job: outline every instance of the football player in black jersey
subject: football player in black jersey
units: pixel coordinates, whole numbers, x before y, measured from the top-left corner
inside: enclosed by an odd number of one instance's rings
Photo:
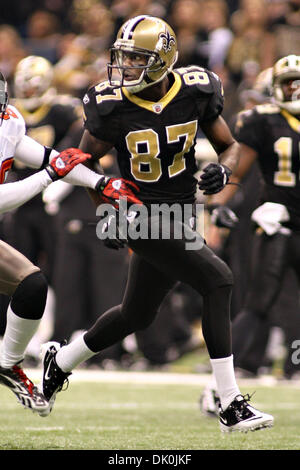
[[[223,101],[222,87],[219,79],[214,73],[196,66],[173,70],[177,57],[176,33],[165,22],[157,18],[142,15],[129,20],[121,27],[111,51],[111,61],[108,65],[108,80],[91,88],[84,98],[85,128],[80,148],[98,159],[115,146],[122,176],[138,185],[140,199],[149,210],[146,221],[151,228],[158,223],[150,210],[155,203],[178,204],[194,204],[197,181],[194,177],[196,169],[194,153],[195,138],[200,127],[219,154],[219,163],[211,163],[205,168],[199,184],[205,195],[217,193],[226,185],[238,161],[239,147],[221,116]],[[73,368],[99,351],[113,344],[133,332],[145,328],[152,322],[163,299],[177,281],[187,283],[203,296],[204,304],[202,327],[221,399],[220,427],[224,431],[256,429],[271,426],[274,417],[260,412],[249,405],[249,396],[242,396],[235,380],[231,347],[230,316],[230,300],[233,281],[231,271],[205,244],[188,226],[181,238],[175,236],[177,219],[170,219],[170,235],[167,240],[161,231],[158,238],[128,238],[128,244],[133,252],[129,269],[128,281],[123,303],[111,309],[101,316],[94,326],[81,337],[64,347],[52,342],[45,346],[44,357],[43,392],[52,403]],[[202,241],[197,250],[186,250],[186,242],[192,235]],[[102,201],[94,197],[97,204]]]
[[[251,167],[254,161],[258,161],[261,171],[263,182],[260,205],[251,216],[257,227],[256,235],[259,239],[259,247],[251,283],[243,311],[236,318],[233,323],[233,336],[242,335],[246,336],[243,351],[235,365],[255,376],[264,356],[266,343],[261,342],[259,332],[266,327],[269,320],[269,313],[280,292],[284,276],[288,268],[293,269],[300,280],[300,182],[299,178],[300,160],[300,56],[290,55],[279,59],[274,65],[272,81],[273,91],[273,99],[271,103],[259,105],[250,110],[240,113],[236,123],[235,136],[241,147],[241,158],[237,169],[231,179],[236,182],[241,181]],[[215,220],[218,225],[218,213],[231,198],[236,190],[234,186],[227,187],[212,198],[211,203],[215,210]],[[256,349],[255,365],[250,359],[250,351]],[[258,192],[261,187],[259,181],[257,187]]]

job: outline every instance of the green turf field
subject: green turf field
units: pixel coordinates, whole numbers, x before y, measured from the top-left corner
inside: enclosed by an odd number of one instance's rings
[[[182,378],[172,383],[160,383],[159,374],[155,375],[156,381],[147,380],[147,372],[142,381],[127,379],[122,374],[122,379],[83,382],[79,380],[72,380],[68,390],[59,394],[52,414],[46,418],[41,418],[20,406],[11,392],[4,387],[0,386],[0,450],[157,450],[161,449],[182,450],[272,450],[279,449],[300,450],[300,425],[299,386],[289,386],[285,384],[263,387],[255,383],[240,384],[243,393],[256,391],[253,400],[253,404],[264,411],[273,414],[275,418],[275,428],[245,434],[235,433],[226,436],[219,431],[217,420],[205,417],[200,414],[198,406],[199,395],[204,385],[199,386],[187,380],[192,374],[182,374]],[[166,377],[167,372],[160,377]]]

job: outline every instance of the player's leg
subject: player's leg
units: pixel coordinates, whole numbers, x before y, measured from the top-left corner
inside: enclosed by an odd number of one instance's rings
[[[299,336],[300,322],[298,304],[298,295],[300,283],[300,235],[298,231],[292,234],[289,245],[289,261],[296,274],[296,279],[298,282],[295,287],[297,288],[298,283],[298,289],[295,293],[288,290],[284,293],[289,296],[289,304],[293,298],[294,302],[295,308],[291,308],[291,304],[282,321],[282,326],[285,338],[285,343],[287,350],[287,354],[283,366],[284,377],[291,379],[294,377],[298,377],[300,368],[298,351],[299,347],[299,342],[300,334]],[[293,286],[291,288],[293,291]]]
[[[124,300],[121,307],[116,307],[100,317],[96,324],[82,337],[58,351],[49,351],[45,354],[43,390],[49,400],[55,399],[56,392],[61,390],[64,379],[75,366],[95,353],[100,348],[104,348],[121,339],[126,335],[141,328],[145,328],[151,323],[164,296],[176,280],[187,283],[204,296],[206,311],[203,317],[203,330],[219,392],[223,410],[228,414],[226,430],[244,430],[266,426],[274,420],[271,416],[260,413],[248,405],[248,400],[241,395],[235,380],[231,350],[230,309],[232,282],[231,272],[225,263],[216,256],[204,243],[200,236],[198,248],[194,250],[187,250],[186,242],[191,240],[191,236],[175,238],[175,223],[168,238],[131,240],[130,245],[138,256],[134,256]],[[59,376],[60,382],[54,379]],[[49,381],[44,379],[49,375]],[[252,419],[256,420],[254,425]]]
[[[233,348],[236,366],[246,371],[256,374],[258,369],[262,363],[269,335],[270,320],[269,313],[276,300],[281,289],[284,274],[288,263],[289,263],[288,256],[290,237],[284,234],[278,233],[271,237],[264,234],[260,236],[258,251],[256,255],[256,263],[253,275],[253,278],[247,298],[245,307],[241,313],[235,318],[232,329],[233,339]]]
[[[38,327],[44,311],[47,294],[47,283],[39,268],[33,265],[29,260],[16,250],[4,242],[0,240],[0,292],[12,297],[7,312],[7,323],[1,348],[0,363],[0,379],[1,383],[8,386],[16,395],[18,399],[24,406],[43,413],[47,409],[48,405],[42,396],[28,379],[22,370],[19,365],[23,360],[26,348]]]
[[[240,392],[235,380],[231,347],[230,312],[230,303],[233,280],[231,272],[227,265],[208,248],[201,237],[194,234],[198,239],[198,249],[187,250],[187,241],[192,239],[193,233],[191,232],[180,238],[161,239],[157,240],[150,239],[146,245],[142,240],[137,240],[132,244],[137,253],[168,276],[189,285],[202,295],[204,305],[202,317],[202,330],[218,385],[218,389],[223,407],[226,408]],[[171,238],[175,231],[171,231]]]
[[[199,236],[194,234],[195,238],[192,250],[187,248],[191,248],[191,244],[187,245],[187,241],[192,239],[193,232],[185,225],[184,237],[180,238],[171,237],[175,232],[175,226],[170,239],[150,240],[144,247],[143,240],[138,240],[134,245],[134,250],[167,275],[187,284],[192,287],[203,296],[203,304],[202,325],[203,333],[207,346],[221,404],[220,421],[220,427],[224,432],[253,430],[273,426],[273,417],[253,408],[249,403],[249,397],[241,394],[235,378],[231,345],[230,305],[233,281],[231,272],[227,265],[210,250]]]
[[[44,352],[44,370],[42,382],[44,394],[53,406],[57,392],[59,392],[73,369],[78,365],[104,349],[120,341],[128,335],[138,330],[143,329],[150,325],[154,318],[163,299],[175,282],[141,257],[133,253],[130,262],[127,284],[122,305],[115,306],[100,316],[93,326],[85,333],[67,345],[60,347],[59,343],[52,342],[45,345]]]

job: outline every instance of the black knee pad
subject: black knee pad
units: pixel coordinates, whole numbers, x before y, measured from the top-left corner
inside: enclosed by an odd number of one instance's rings
[[[27,276],[18,286],[11,299],[11,308],[15,314],[22,318],[36,320],[40,319],[42,317],[45,307],[47,296],[48,284],[44,275],[39,271]]]

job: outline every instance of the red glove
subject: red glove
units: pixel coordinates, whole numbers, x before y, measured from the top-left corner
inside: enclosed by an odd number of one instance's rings
[[[114,178],[106,177],[103,175],[98,182],[96,186],[96,190],[102,195],[102,199],[104,202],[111,203],[117,210],[119,207],[119,200],[127,198],[128,204],[142,204],[142,202],[134,195],[140,191],[139,187],[133,182],[126,180],[122,178]]]
[[[45,168],[52,180],[55,181],[66,176],[74,167],[81,163],[83,163],[87,160],[91,158],[90,154],[83,153],[80,149],[74,148],[68,148],[55,157],[51,161]]]

